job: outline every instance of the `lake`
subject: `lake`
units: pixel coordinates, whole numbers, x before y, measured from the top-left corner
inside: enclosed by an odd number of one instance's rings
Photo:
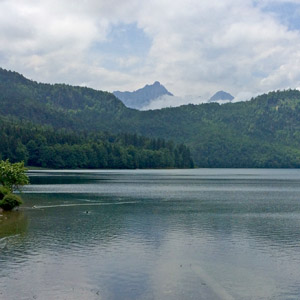
[[[18,212],[0,213],[0,299],[10,300],[33,299],[131,299],[300,299],[300,170],[232,169],[193,169],[189,170],[115,170],[71,171],[29,171],[31,185],[24,188],[22,197],[25,203]]]

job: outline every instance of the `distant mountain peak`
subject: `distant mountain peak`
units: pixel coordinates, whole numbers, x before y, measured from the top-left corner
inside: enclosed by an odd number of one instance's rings
[[[132,92],[126,91],[127,92],[115,91],[112,93],[123,102],[126,106],[131,108],[140,109],[148,105],[153,100],[165,95],[173,96],[159,81],[155,81],[152,85],[146,85],[142,88]]]
[[[226,92],[223,91],[219,91],[217,92],[210,98],[208,102],[210,102],[229,101],[229,102],[233,100],[235,98],[232,95]]]

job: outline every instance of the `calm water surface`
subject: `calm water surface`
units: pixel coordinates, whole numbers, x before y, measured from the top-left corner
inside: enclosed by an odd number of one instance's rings
[[[30,171],[31,185],[26,187],[22,196],[25,203],[18,212],[0,213],[0,298],[9,300],[38,299],[184,299],[300,299],[300,170],[260,170],[197,169],[193,170],[75,171]]]

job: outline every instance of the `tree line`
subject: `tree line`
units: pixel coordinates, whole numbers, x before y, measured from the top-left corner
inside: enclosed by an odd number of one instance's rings
[[[176,143],[182,143],[189,147],[193,159],[198,167],[285,168],[300,168],[300,91],[296,90],[277,91],[262,95],[248,101],[221,105],[215,103],[192,105],[148,111],[139,111],[127,108],[112,94],[91,89],[60,84],[58,85],[42,84],[28,80],[18,73],[6,71],[0,68],[0,115],[16,121],[29,121],[38,126],[48,125],[57,130],[63,128],[74,131],[77,140],[79,131],[84,130],[90,133],[108,132],[117,135],[123,132],[134,133],[156,139],[172,140]],[[47,137],[46,150],[39,154],[40,160],[39,165],[49,164],[43,156],[49,157],[48,153],[52,152],[57,159],[55,165],[64,165],[60,162],[59,155],[63,160],[69,151],[68,147],[74,148],[75,144],[84,152],[88,159],[83,159],[83,165],[88,165],[90,151],[86,150],[95,142],[94,150],[100,142],[108,153],[116,153],[111,143],[106,144],[106,140],[82,141],[73,144],[63,140],[54,144]],[[155,165],[150,158],[146,160],[142,157],[154,155],[140,153],[157,150],[156,155],[160,157],[171,157],[170,162],[165,158],[160,159],[159,164],[163,166],[180,166],[179,149],[176,154],[164,155],[160,153],[169,148],[154,149],[147,147],[141,148],[131,145],[138,150],[138,156],[128,153],[130,145],[125,144],[120,141],[115,146],[121,147],[127,154],[120,157],[138,157],[137,161],[143,161],[140,165]],[[11,153],[7,154],[4,149],[3,157],[19,156],[27,153],[29,163],[34,144],[27,145],[28,140],[20,142],[14,140],[15,146],[11,146]],[[117,164],[114,159],[106,159],[106,165],[113,166]],[[125,163],[125,165],[139,166],[133,158],[134,163]],[[122,159],[121,161],[132,161],[132,159]]]
[[[80,168],[108,168],[117,169],[154,168],[190,168],[194,166],[189,149],[183,144],[176,145],[171,141],[167,141],[163,139],[148,138],[134,134],[126,134],[126,133],[115,135],[103,132],[95,133],[89,133],[85,132],[75,133],[65,129],[59,130],[55,130],[50,127],[43,127],[37,126],[27,123],[11,123],[3,120],[0,123],[0,159],[4,160],[8,159],[12,162],[24,161],[25,165],[49,168],[67,168],[71,169]]]

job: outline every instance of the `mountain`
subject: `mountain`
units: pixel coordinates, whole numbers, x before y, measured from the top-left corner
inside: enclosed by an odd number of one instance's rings
[[[300,92],[296,90],[291,90],[272,92],[257,97],[246,102],[229,103],[221,105],[217,103],[211,103],[196,105],[186,105],[178,107],[147,111],[140,111],[128,108],[112,94],[91,89],[58,84],[53,85],[34,82],[27,79],[17,73],[0,69],[0,116],[18,122],[20,128],[28,122],[37,127],[46,126],[55,130],[67,129],[85,135],[105,131],[115,134],[128,133],[169,140],[187,145],[197,166],[206,167],[300,167]]]
[[[33,166],[53,168],[170,168],[188,168],[193,166],[193,161],[190,156],[190,150],[183,144],[176,144],[168,140],[144,137],[136,134],[121,133],[118,122],[116,128],[110,128],[111,124],[109,120],[117,118],[120,113],[129,109],[112,94],[91,89],[59,84],[52,85],[34,82],[17,73],[0,69],[0,159],[9,159],[13,162],[23,160]],[[112,131],[119,134],[112,134],[107,132]]]
[[[109,126],[107,120],[113,119],[117,117],[119,112],[126,109],[125,105],[111,93],[99,91],[83,87],[75,87],[63,84],[49,84],[39,83],[27,79],[16,72],[8,71],[0,68],[0,115],[9,116],[14,119],[21,120],[27,120],[33,123],[43,125],[47,124],[57,128],[67,128],[75,130],[80,129],[88,129],[93,126],[100,113],[102,114],[102,120],[101,129],[109,131]]]
[[[226,92],[223,91],[219,91],[213,95],[209,100],[208,102],[217,102],[221,104],[222,103],[229,102],[233,100],[235,98],[232,95]]]
[[[131,92],[125,91],[127,92],[114,91],[113,94],[124,103],[127,107],[131,108],[140,109],[144,107],[148,106],[151,101],[160,97],[161,96],[166,95],[173,96],[166,88],[157,81],[151,85],[147,85],[142,88],[137,90],[133,92]]]

